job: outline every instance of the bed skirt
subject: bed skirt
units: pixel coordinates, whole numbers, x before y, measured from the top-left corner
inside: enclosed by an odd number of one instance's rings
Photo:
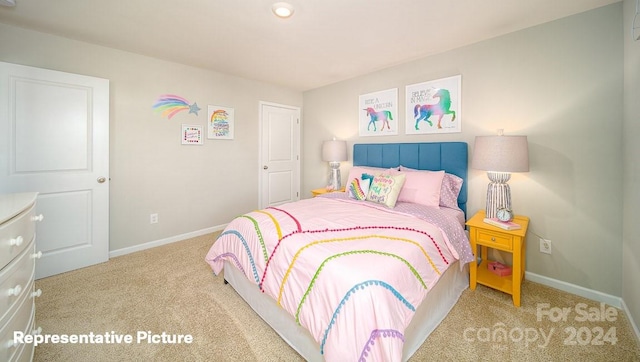
[[[295,350],[307,361],[324,361],[323,355],[321,355],[319,346],[305,328],[297,324],[292,316],[283,309],[277,306],[276,301],[263,293],[232,264],[225,262],[224,267],[224,278],[263,320],[268,324]],[[405,331],[405,341],[402,360],[407,361],[418,349],[441,322],[457,302],[462,293],[469,285],[468,265],[461,269],[457,262],[449,267],[429,293],[424,301],[416,310],[415,315]]]

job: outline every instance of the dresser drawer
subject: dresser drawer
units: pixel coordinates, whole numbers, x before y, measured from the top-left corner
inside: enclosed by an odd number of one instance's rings
[[[9,265],[0,271],[0,324],[2,322],[15,304],[21,299],[24,294],[30,294],[32,288],[28,287],[33,285],[35,267],[35,259],[33,255],[35,251],[35,246],[34,237],[25,243],[25,247],[21,254]]]
[[[9,361],[12,362],[32,362],[33,360],[33,354],[30,352],[33,348],[31,344],[21,344],[16,347],[16,350],[13,356],[13,361]]]
[[[33,218],[35,215],[35,204],[33,204],[21,213],[4,223],[0,227],[0,270],[23,251],[28,245],[33,238],[35,233],[35,223]]]
[[[19,344],[14,344],[14,332],[24,332],[24,334],[28,334],[32,332],[35,313],[34,302],[30,292],[34,284],[30,284],[29,293],[25,293],[19,300],[18,306],[5,324],[0,326],[0,361],[11,361],[15,358],[19,357],[20,353],[26,353],[22,349],[23,345]],[[24,344],[24,348],[32,351],[34,344]],[[32,353],[28,352],[27,356]]]
[[[477,242],[483,245],[498,249],[510,251],[513,249],[513,236],[506,234],[480,229],[477,232]]]

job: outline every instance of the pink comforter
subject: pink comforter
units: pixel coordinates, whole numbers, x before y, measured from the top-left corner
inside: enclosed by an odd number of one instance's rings
[[[253,282],[293,316],[298,323],[310,331],[327,361],[401,361],[405,329],[422,301],[444,271],[463,254],[467,255],[468,240],[451,242],[438,227],[419,218],[362,202],[317,197],[253,212],[237,218],[229,224],[207,254],[206,259],[216,274],[221,273],[225,259],[231,261]]]

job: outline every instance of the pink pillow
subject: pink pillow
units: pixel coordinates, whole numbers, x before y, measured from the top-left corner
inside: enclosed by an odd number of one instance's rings
[[[440,197],[440,206],[442,206],[457,209],[459,208],[458,202],[457,200],[463,184],[463,179],[453,174],[445,173],[443,180]]]
[[[414,203],[437,208],[439,207],[440,195],[442,182],[445,172],[443,171],[422,171],[418,172],[405,172],[406,178],[403,187],[398,197],[398,201]]]
[[[459,208],[457,200],[463,184],[463,179],[453,174],[445,173],[443,178],[442,183],[440,194],[439,206],[442,206],[457,209]],[[431,171],[424,171],[410,168],[402,166],[400,166],[399,169],[404,172],[410,172],[414,171],[419,172],[433,172]]]

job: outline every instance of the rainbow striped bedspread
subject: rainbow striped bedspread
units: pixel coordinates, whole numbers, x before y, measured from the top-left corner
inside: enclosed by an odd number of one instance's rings
[[[239,269],[265,293],[276,300],[277,304],[289,312],[298,323],[310,331],[327,361],[401,361],[405,329],[411,320],[417,308],[445,270],[458,258],[466,264],[472,256],[462,225],[455,221],[448,228],[455,237],[442,232],[443,228],[416,217],[367,202],[327,197],[317,197],[262,210],[254,211],[234,219],[225,229],[207,254],[206,259],[216,274],[222,272],[224,260],[228,260]]]

